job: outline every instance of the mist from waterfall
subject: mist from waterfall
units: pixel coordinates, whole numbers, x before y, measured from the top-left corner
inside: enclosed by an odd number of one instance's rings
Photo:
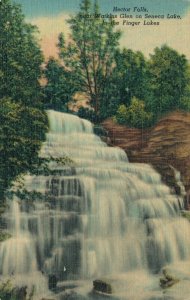
[[[37,285],[37,280],[43,292],[47,289],[47,282],[45,278],[50,274],[56,274],[59,281],[80,280],[91,280],[107,276],[111,278],[127,278],[129,283],[135,273],[142,278],[159,272],[164,265],[189,260],[190,256],[190,225],[184,218],[180,217],[179,202],[182,207],[184,202],[171,194],[169,188],[161,182],[160,175],[150,166],[145,164],[129,163],[127,156],[124,151],[119,148],[108,147],[100,138],[93,133],[93,127],[90,122],[68,114],[48,110],[50,129],[40,154],[43,157],[61,158],[66,155],[73,160],[73,166],[63,166],[59,163],[51,162],[50,167],[54,171],[54,175],[25,176],[25,186],[28,191],[37,191],[44,195],[46,199],[26,202],[15,199],[3,218],[12,237],[0,245],[0,272],[3,277],[12,276],[21,284],[26,283],[26,277],[30,278],[30,284]],[[131,294],[130,299],[134,299]]]

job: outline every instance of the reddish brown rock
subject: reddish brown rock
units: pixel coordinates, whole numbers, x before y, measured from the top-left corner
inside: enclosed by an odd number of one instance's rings
[[[190,113],[180,112],[177,111],[164,117],[153,127],[145,130],[130,128],[116,124],[111,118],[103,122],[103,127],[108,131],[108,135],[112,143],[112,145],[121,147],[126,151],[131,162],[139,162],[152,164],[160,173],[164,182],[174,189],[177,189],[174,182],[174,171],[172,167],[180,171],[183,184],[184,185],[188,194],[190,190]]]

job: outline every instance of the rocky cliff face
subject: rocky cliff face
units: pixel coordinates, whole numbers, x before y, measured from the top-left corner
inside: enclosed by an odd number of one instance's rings
[[[176,179],[176,175],[175,168],[181,173],[181,178],[187,192],[190,196],[190,113],[176,112],[163,118],[152,128],[147,130],[143,130],[130,128],[116,124],[110,119],[104,121],[102,125],[107,131],[112,145],[121,147],[126,151],[131,162],[140,162],[152,164],[160,173],[164,182],[166,182],[175,192],[180,193],[180,187]]]

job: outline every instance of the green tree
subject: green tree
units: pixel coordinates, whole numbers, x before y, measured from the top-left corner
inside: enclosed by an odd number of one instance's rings
[[[91,105],[95,110],[96,114],[99,114],[101,105],[103,100],[107,99],[107,95],[109,92],[108,80],[112,72],[114,64],[115,52],[117,48],[120,36],[120,32],[115,30],[113,23],[110,19],[106,21],[105,18],[98,17],[99,13],[99,9],[96,0],[93,6],[90,0],[82,0],[79,12],[68,21],[71,29],[71,33],[70,42],[66,45],[63,35],[62,33],[59,37],[59,45],[58,43],[60,57],[63,61],[64,65],[75,75],[75,83],[78,89],[78,90],[86,92],[89,96]]]
[[[188,71],[188,63],[185,55],[182,55],[168,46],[165,45],[160,48],[156,48],[153,55],[151,55],[149,64],[150,76],[150,86],[151,92],[147,102],[148,108],[158,116],[173,110],[183,108],[183,99],[186,93],[187,86],[189,82]]]
[[[143,54],[139,51],[135,52],[130,49],[125,49],[125,47],[122,51],[120,50],[117,51],[115,56],[116,66],[114,70],[116,85],[119,92],[119,102],[128,105],[131,101],[132,97],[136,97],[143,100],[146,98],[148,90],[148,65],[146,60]]]
[[[1,83],[0,88],[0,179],[0,200],[2,203],[5,199],[5,192],[20,173],[30,171],[39,161],[38,154],[41,144],[45,139],[45,134],[48,128],[48,123],[46,113],[41,109],[40,92],[40,86],[39,81],[41,74],[41,65],[43,58],[35,36],[36,28],[30,24],[26,24],[20,6],[12,4],[11,0],[2,0],[0,3],[0,76]]]
[[[17,102],[17,103],[7,98],[0,99],[0,120],[1,118],[0,127],[0,200],[3,202],[5,190],[10,187],[12,182],[16,179],[18,175],[27,171],[32,171],[33,167],[39,163],[38,155],[41,145],[41,141],[45,139],[45,133],[48,129],[47,124],[48,124],[46,114],[37,108],[28,107]]]
[[[51,57],[48,61],[44,71],[45,78],[47,79],[47,83],[44,88],[44,95],[45,99],[44,100],[45,108],[52,109],[60,111],[67,111],[68,109],[68,104],[75,92],[77,91],[74,82],[74,78],[75,76],[70,71],[66,70],[64,66],[60,65],[59,61]]]
[[[16,4],[12,4],[12,1],[8,0],[2,0],[0,3],[0,79],[1,83],[0,88],[0,98],[5,96],[10,97],[15,100],[32,106],[39,105],[40,86],[39,81],[41,74],[41,65],[43,61],[43,56],[37,41],[37,28],[29,24],[25,23],[23,15],[20,6]]]

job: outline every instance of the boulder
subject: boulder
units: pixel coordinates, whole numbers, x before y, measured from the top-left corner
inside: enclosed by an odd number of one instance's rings
[[[58,280],[57,276],[54,274],[50,274],[48,277],[48,286],[50,290],[54,290],[57,286]]]
[[[16,297],[20,300],[26,300],[27,294],[27,287],[25,286],[26,287],[17,288],[17,290]]]
[[[111,294],[113,293],[113,289],[111,284],[112,283],[107,280],[103,279],[96,279],[98,280],[94,280],[93,283],[93,291],[99,293],[107,294]]]
[[[173,273],[172,275],[172,272],[166,268],[165,269],[164,267],[163,272],[164,277],[160,278],[160,286],[163,288],[168,288],[172,286],[180,281]]]
[[[105,137],[109,134],[108,133],[102,125],[100,125],[96,124],[95,126],[94,124],[94,133],[99,136],[101,137]]]

